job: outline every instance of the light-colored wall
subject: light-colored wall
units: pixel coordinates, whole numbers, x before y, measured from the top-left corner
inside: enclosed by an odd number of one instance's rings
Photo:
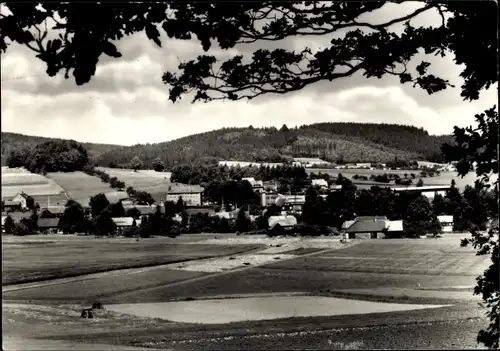
[[[187,206],[201,206],[201,193],[184,193],[182,194],[167,194],[166,201],[178,202],[177,201],[181,196],[183,200]]]
[[[26,208],[27,207],[27,203],[26,198],[25,198],[19,194],[18,194],[11,200],[15,202],[20,202],[22,208]]]

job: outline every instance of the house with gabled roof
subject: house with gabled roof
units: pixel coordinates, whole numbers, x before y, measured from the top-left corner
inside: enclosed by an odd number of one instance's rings
[[[21,209],[27,209],[27,201],[29,197],[29,195],[23,192],[17,194],[10,200],[14,203],[19,203],[21,207]]]
[[[348,235],[352,239],[356,237],[356,234],[370,234],[370,238],[375,239],[381,237],[385,237],[385,233],[390,232],[394,233],[398,232],[403,232],[403,220],[390,221],[387,217],[383,216],[360,216],[351,221],[347,221],[343,223],[342,228]]]

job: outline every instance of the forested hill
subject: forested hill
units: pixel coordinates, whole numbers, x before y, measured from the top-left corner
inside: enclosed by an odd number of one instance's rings
[[[1,165],[5,166],[5,160],[12,150],[25,148],[26,147],[32,147],[43,142],[55,140],[61,140],[56,138],[50,138],[34,136],[30,136],[16,133],[5,132],[1,132]],[[91,158],[96,159],[102,154],[114,149],[121,147],[117,145],[86,143],[81,143],[87,150]]]
[[[217,160],[261,161],[279,162],[292,157],[318,157],[335,162],[388,162],[397,160],[426,160],[436,162],[444,161],[439,147],[445,142],[453,142],[453,136],[431,136],[425,130],[414,127],[391,124],[331,123],[320,123],[290,129],[285,126],[281,128],[226,128],[185,137],[168,142],[123,147],[103,153],[98,160],[98,164],[103,166],[127,164],[134,156],[138,156],[145,164],[150,166],[154,158],[160,158],[166,166],[195,162],[213,162]]]

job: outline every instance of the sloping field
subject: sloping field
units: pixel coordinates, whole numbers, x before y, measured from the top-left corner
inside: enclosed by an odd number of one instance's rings
[[[38,174],[33,174],[22,168],[18,168],[10,169],[6,167],[2,167],[2,198],[7,198],[12,197],[21,192],[25,193],[32,196],[37,195],[55,195],[65,191],[53,180]]]
[[[69,197],[75,200],[82,200],[87,199],[99,193],[105,193],[113,190],[108,183],[102,182],[100,178],[86,174],[87,173],[77,171],[75,172],[65,173],[61,172],[53,173],[48,173],[47,177],[51,178],[59,184],[67,193]]]
[[[126,186],[131,186],[137,190],[146,191],[152,193],[157,193],[159,192],[166,193],[170,184],[170,180],[171,172],[157,172],[149,170],[140,170],[136,172],[128,169],[117,169],[101,167],[98,167],[98,169],[107,173],[112,177],[116,177],[121,181],[125,182]]]
[[[80,240],[52,241],[45,242],[34,241],[29,244],[17,241],[2,241],[2,260],[3,266],[2,285],[31,281],[51,279],[116,269],[169,263],[188,259],[203,258],[233,254],[251,249],[258,246],[226,246],[187,244],[177,244],[172,241],[153,240],[146,242],[137,242],[133,239],[113,242],[112,240],[104,241],[90,237]]]

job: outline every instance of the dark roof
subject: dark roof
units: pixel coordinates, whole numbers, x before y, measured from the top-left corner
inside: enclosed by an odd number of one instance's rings
[[[139,205],[134,206],[130,206],[126,205],[128,206],[124,206],[125,211],[134,208],[138,209],[142,216],[143,215],[150,215],[155,213],[156,211],[157,206]],[[163,213],[165,212],[165,208],[164,206],[160,206],[160,210],[162,214]]]
[[[19,195],[26,199],[30,196],[29,195],[23,192],[16,194],[14,197],[18,195]]]
[[[206,213],[210,214],[215,213],[215,210],[213,208],[209,207],[201,208],[203,207],[199,207],[197,208],[186,208],[185,211],[190,215],[197,213]]]
[[[371,221],[376,219],[377,220],[387,220],[389,219],[385,216],[359,216],[354,219],[357,221]]]
[[[49,207],[42,208],[41,207],[40,212],[42,212],[45,210],[46,210],[53,214],[64,214],[66,208],[63,206],[51,206]]]
[[[350,227],[346,229],[346,232],[351,233],[362,233],[381,232],[386,228],[386,224],[385,220],[378,220],[372,219],[374,220],[362,220],[360,221],[356,220]]]
[[[41,229],[48,228],[57,228],[59,224],[59,218],[39,218],[37,222],[38,229],[39,228],[43,228]]]

